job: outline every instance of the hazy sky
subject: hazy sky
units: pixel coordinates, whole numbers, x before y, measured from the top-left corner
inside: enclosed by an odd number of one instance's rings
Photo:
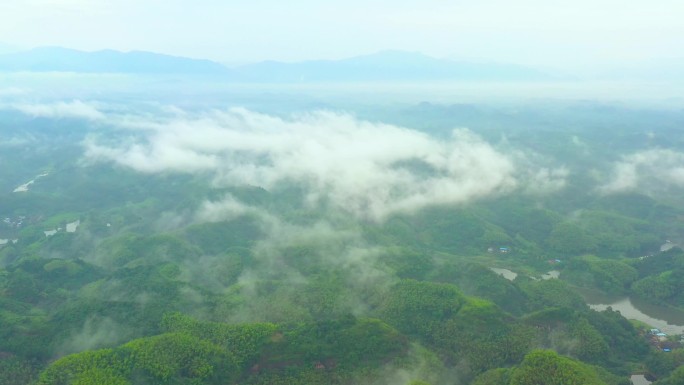
[[[580,67],[586,65],[655,60],[671,57],[684,57],[684,0],[452,0],[375,0],[316,1],[312,0],[250,0],[1,0],[0,5],[0,41],[24,48],[47,45],[56,45],[87,50],[110,48],[121,50],[144,50],[237,63],[270,59],[288,61],[307,59],[335,59],[386,49],[419,51],[438,57],[481,59],[560,67]]]

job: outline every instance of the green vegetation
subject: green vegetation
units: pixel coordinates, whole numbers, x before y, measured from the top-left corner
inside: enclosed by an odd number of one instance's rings
[[[637,280],[638,276],[637,270],[627,263],[610,259],[604,259],[588,255],[572,259],[567,265],[563,271],[564,278],[576,285],[598,288],[608,293],[621,294],[628,292],[632,283]]]
[[[598,374],[590,367],[579,362],[558,355],[554,352],[548,351],[533,351],[527,355],[519,366],[512,371],[510,385],[525,385],[540,384],[559,385],[563,384],[576,385],[600,385],[605,384],[600,378]]]
[[[675,385],[684,384],[684,364],[675,370],[667,377],[655,382],[656,385]]]
[[[28,140],[33,146],[0,145],[0,241],[0,384],[60,385],[113,384],[317,384],[424,385],[627,384],[629,373],[644,370],[664,385],[683,383],[684,351],[675,336],[657,342],[615,310],[592,311],[576,288],[587,288],[618,296],[639,297],[653,303],[684,309],[684,252],[679,247],[684,200],[670,185],[607,194],[602,187],[616,164],[634,152],[656,149],[677,150],[682,143],[670,118],[657,120],[673,139],[644,142],[641,131],[652,127],[628,109],[606,115],[581,105],[541,112],[496,110],[499,120],[474,119],[480,110],[427,104],[356,110],[361,118],[399,123],[445,139],[453,126],[464,122],[500,152],[541,158],[546,175],[554,168],[566,169],[561,186],[540,192],[523,170],[509,186],[462,202],[407,200],[383,215],[370,215],[378,201],[392,200],[404,192],[388,187],[360,203],[322,181],[307,173],[298,181],[262,175],[260,169],[278,160],[267,155],[229,154],[253,167],[256,176],[247,183],[227,169],[222,173],[149,169],[144,172],[86,157],[81,143],[94,136],[102,143],[135,143],[148,134],[98,127],[77,120],[33,119],[17,113],[0,110],[0,133]],[[401,170],[396,178],[447,173],[418,158],[384,167]],[[49,170],[23,193],[12,189]],[[508,280],[491,269],[505,268],[518,275]],[[66,224],[79,220],[78,229],[66,232]],[[211,155],[204,160],[212,164],[222,157]],[[437,186],[414,186],[423,193]],[[557,131],[559,121],[568,127]]]

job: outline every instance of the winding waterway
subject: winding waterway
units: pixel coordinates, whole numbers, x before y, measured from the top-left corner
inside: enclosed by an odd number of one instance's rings
[[[671,335],[676,334],[684,334],[684,310],[678,309],[673,307],[655,304],[643,299],[620,296],[609,295],[597,290],[581,288],[575,288],[582,296],[589,307],[594,310],[599,311],[605,310],[609,307],[616,311],[619,311],[626,319],[634,319],[643,322],[664,332]],[[490,267],[491,270],[509,280],[513,280],[517,277],[517,273],[507,269]],[[634,385],[645,385],[652,384],[642,374],[635,374],[631,376],[631,380]],[[554,270],[542,275],[542,279],[551,279],[558,278],[560,273]]]
[[[619,311],[626,319],[636,319],[661,330],[668,334],[684,334],[684,310],[678,309],[673,307],[655,304],[643,299],[620,296],[613,296],[607,295],[598,291],[584,288],[577,288],[577,290],[584,298],[587,304],[594,310],[601,311],[610,307],[614,310]]]
[[[578,287],[576,289],[582,296],[591,309],[602,311],[610,307],[614,310],[619,311],[626,319],[634,319],[643,322],[668,334],[684,334],[684,310],[668,306],[656,304],[644,299],[610,295],[604,293],[600,291],[586,288]],[[501,268],[489,267],[492,271],[511,281],[517,277],[517,273],[508,269]],[[542,275],[542,279],[553,279],[559,277],[559,272],[554,270]]]

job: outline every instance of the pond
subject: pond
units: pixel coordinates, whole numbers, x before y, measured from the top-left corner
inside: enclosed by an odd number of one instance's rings
[[[515,280],[518,275],[519,274],[508,269],[502,268],[490,267],[491,271],[502,276],[506,279],[511,281]],[[541,275],[541,279],[545,280],[552,279],[557,279],[560,275],[560,271],[556,270],[552,270]],[[534,277],[530,276],[531,279],[538,280],[539,278]]]
[[[552,270],[546,273],[541,276],[543,280],[554,279],[555,279],[559,278],[560,274],[560,271],[556,270]]]
[[[76,231],[77,229],[80,224],[80,220],[76,220],[76,221],[66,224],[66,232],[71,233],[77,232]]]
[[[490,267],[490,270],[502,276],[506,279],[512,281],[516,278],[518,274],[517,273],[510,270],[504,268],[500,268]]]
[[[651,381],[647,380],[644,375],[638,374],[636,374],[631,376],[631,381],[633,385],[647,385],[651,384]]]

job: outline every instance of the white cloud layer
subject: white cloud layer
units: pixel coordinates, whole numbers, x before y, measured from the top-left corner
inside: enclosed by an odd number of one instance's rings
[[[684,153],[663,149],[653,149],[632,154],[624,157],[621,161],[616,163],[611,181],[600,187],[599,191],[606,194],[632,191],[637,189],[648,192],[663,189],[684,187]]]
[[[537,171],[526,164],[525,170],[517,172],[515,155],[500,152],[468,130],[454,130],[450,138],[441,140],[420,132],[386,124],[361,121],[349,115],[326,112],[317,112],[284,119],[237,108],[193,117],[175,114],[167,121],[126,118],[120,121],[128,127],[146,133],[147,139],[126,145],[102,145],[92,138],[85,142],[87,159],[113,161],[143,172],[207,172],[213,174],[217,185],[253,185],[273,189],[283,182],[300,184],[308,188],[307,202],[313,204],[329,204],[368,219],[379,220],[394,212],[410,212],[430,205],[463,203],[485,196],[512,191],[524,178],[546,190],[564,185],[565,173],[544,169]],[[236,215],[244,214],[239,205],[221,201],[220,207],[203,207],[203,217],[213,212],[221,218],[225,210],[236,211]]]
[[[24,95],[28,93],[30,93],[26,90],[21,88],[15,87],[8,87],[6,88],[0,88],[0,98],[5,97],[15,97]]]
[[[60,102],[45,104],[14,104],[10,107],[17,110],[25,114],[36,117],[55,118],[80,118],[92,120],[96,120],[104,118],[104,114],[92,105],[83,102],[79,100],[75,100],[70,102]]]

